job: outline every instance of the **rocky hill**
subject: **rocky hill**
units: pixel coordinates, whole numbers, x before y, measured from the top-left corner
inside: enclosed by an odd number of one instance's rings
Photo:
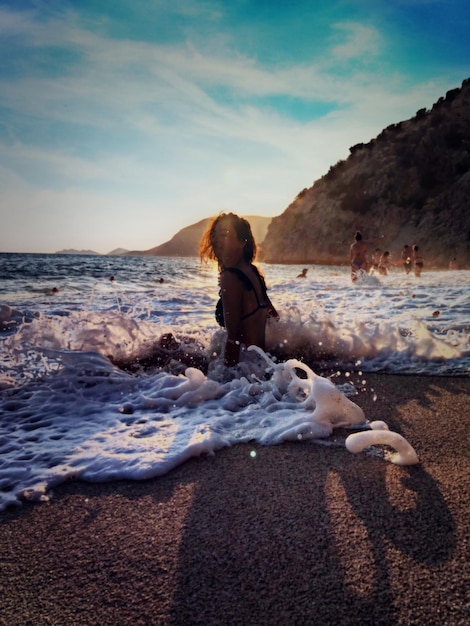
[[[116,248],[106,254],[109,256],[116,256],[125,255],[128,251],[127,249],[121,248]]]
[[[160,245],[145,251],[137,251],[127,252],[128,255],[163,256],[178,256],[183,257],[194,256],[198,256],[198,246],[202,235],[206,229],[212,218],[206,218],[198,222],[182,229],[175,234],[172,239]],[[249,222],[251,226],[253,234],[257,243],[261,243],[265,238],[269,225],[272,221],[272,217],[252,216],[244,216]]]
[[[331,167],[327,174],[300,193],[281,215],[272,220],[262,247],[262,260],[273,263],[292,263],[341,264],[348,263],[349,246],[356,230],[361,230],[365,239],[386,235],[382,248],[390,250],[396,259],[404,244],[419,244],[427,266],[447,267],[450,258],[456,256],[461,265],[470,266],[470,79],[466,79],[460,88],[450,90],[434,104],[431,110],[420,109],[412,119],[392,124],[369,142],[350,147],[350,157]]]

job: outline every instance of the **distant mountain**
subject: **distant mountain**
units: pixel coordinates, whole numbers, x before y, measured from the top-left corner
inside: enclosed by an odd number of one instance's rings
[[[175,234],[170,240],[160,245],[145,251],[130,251],[125,254],[129,255],[162,256],[170,256],[187,257],[198,256],[198,248],[201,237],[212,219],[213,218],[206,218],[198,222],[182,229]],[[266,235],[269,225],[272,221],[272,217],[252,216],[244,216],[249,222],[256,242],[261,244]]]
[[[97,252],[90,250],[83,250],[69,249],[65,249],[54,253],[57,254],[78,255],[84,255],[101,256],[101,254]]]
[[[450,259],[455,256],[461,265],[470,266],[470,79],[466,79],[460,88],[450,90],[434,104],[431,110],[420,109],[413,118],[389,126],[367,144],[360,143],[350,148],[350,156],[330,168],[329,172],[310,187],[302,190],[282,214],[272,220],[262,247],[262,259],[268,263],[329,264],[349,263],[349,248],[356,230],[361,230],[366,241],[385,234],[386,238],[380,245],[397,257],[404,244],[418,244],[425,259],[425,266],[447,267]]]
[[[129,252],[127,249],[121,248],[117,248],[107,253],[107,256],[111,256],[124,255],[128,253]]]

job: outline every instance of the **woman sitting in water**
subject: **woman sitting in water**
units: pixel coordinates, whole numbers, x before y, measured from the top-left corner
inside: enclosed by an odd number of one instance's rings
[[[225,366],[235,366],[239,361],[241,348],[253,345],[265,349],[265,329],[268,316],[279,317],[268,296],[264,279],[257,268],[252,262],[256,254],[256,246],[249,222],[233,213],[220,213],[211,223],[202,237],[199,247],[199,255],[202,261],[217,260],[219,268],[220,302],[218,306],[218,322],[227,329],[227,340],[224,355]]]

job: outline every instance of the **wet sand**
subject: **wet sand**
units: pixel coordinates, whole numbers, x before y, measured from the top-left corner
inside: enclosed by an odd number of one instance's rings
[[[417,466],[401,467],[384,460],[382,448],[353,455],[344,448],[345,431],[337,433],[328,446],[299,441],[276,446],[240,445],[191,460],[162,478],[139,482],[124,481],[102,484],[71,482],[55,489],[49,503],[28,503],[0,514],[0,624],[5,626],[180,625],[400,625],[444,624],[451,626],[470,624],[470,575],[469,458],[470,378],[451,378],[367,375],[365,391],[352,399],[364,409],[368,419],[383,419],[413,445],[421,461]]]

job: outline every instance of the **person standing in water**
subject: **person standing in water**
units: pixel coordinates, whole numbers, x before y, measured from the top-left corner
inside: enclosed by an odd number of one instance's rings
[[[241,351],[252,344],[265,350],[265,330],[268,317],[279,317],[267,294],[264,278],[253,262],[256,255],[256,244],[248,221],[233,213],[222,213],[213,220],[199,242],[199,255],[202,261],[216,260],[219,268],[220,299],[216,312],[217,321],[227,329],[227,339],[224,354],[224,364],[230,367],[239,363]]]
[[[424,264],[424,259],[421,253],[420,253],[418,245],[414,244],[412,247],[413,257],[413,261],[414,273],[416,277],[420,277]]]
[[[357,274],[360,270],[369,271],[369,265],[367,259],[367,250],[368,246],[376,244],[379,241],[384,239],[384,235],[377,239],[367,241],[363,240],[362,234],[360,231],[356,231],[353,242],[350,247],[350,258],[352,277],[353,281],[357,276]]]
[[[370,272],[374,271],[378,271],[379,269],[380,260],[382,256],[382,251],[380,248],[376,248],[372,255],[372,266]]]
[[[380,258],[378,266],[378,273],[382,275],[388,275],[389,269],[391,264],[390,253],[388,250],[384,251]]]
[[[408,244],[404,244],[401,254],[401,257],[406,274],[410,273],[413,265],[413,261],[412,260],[413,254],[412,250]]]

